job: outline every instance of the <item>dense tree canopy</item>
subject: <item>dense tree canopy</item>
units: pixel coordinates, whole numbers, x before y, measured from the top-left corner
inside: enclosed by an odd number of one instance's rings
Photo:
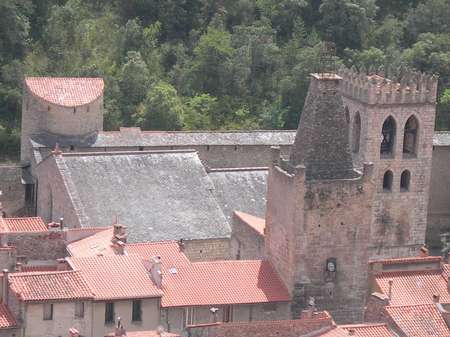
[[[145,129],[167,129],[296,128],[308,85],[308,74],[317,69],[318,52],[324,38],[331,39],[336,43],[338,60],[348,66],[375,68],[382,66],[407,67],[439,75],[438,129],[450,129],[450,22],[450,0],[146,0],[1,0],[0,5],[0,154],[17,152],[20,121],[22,79],[25,75],[70,76],[102,76],[105,80],[105,128],[113,130],[121,126],[140,126]]]

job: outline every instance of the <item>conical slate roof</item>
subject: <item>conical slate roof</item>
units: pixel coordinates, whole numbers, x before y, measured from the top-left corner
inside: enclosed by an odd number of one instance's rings
[[[306,169],[306,180],[347,179],[358,177],[353,165],[348,138],[349,128],[341,95],[339,89],[339,83],[341,79],[338,75],[329,73],[312,74],[309,90],[301,117],[295,140],[290,156],[290,166],[304,165]]]

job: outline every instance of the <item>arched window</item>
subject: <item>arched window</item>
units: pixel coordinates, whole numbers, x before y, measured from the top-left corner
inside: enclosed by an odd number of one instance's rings
[[[411,175],[409,170],[404,170],[401,175],[400,186],[400,190],[401,192],[405,192],[409,191],[410,183],[410,179]]]
[[[348,107],[346,105],[345,110],[345,118],[347,123],[349,124],[350,122],[350,115]]]
[[[382,137],[380,149],[380,154],[383,156],[392,156],[394,155],[394,151],[396,131],[396,124],[394,118],[390,115],[384,122],[382,128]]]
[[[352,149],[354,153],[358,153],[360,148],[360,142],[361,124],[361,120],[359,112],[356,112],[354,119],[352,133]]]
[[[416,155],[417,142],[418,126],[418,122],[415,116],[410,116],[405,125],[404,132],[403,149],[403,153],[406,154],[414,156]]]
[[[383,191],[386,192],[390,192],[392,191],[393,175],[392,171],[389,170],[385,172],[383,179]]]

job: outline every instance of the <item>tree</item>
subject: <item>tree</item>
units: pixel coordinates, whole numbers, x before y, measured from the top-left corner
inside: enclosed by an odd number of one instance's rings
[[[182,128],[183,104],[174,87],[168,83],[161,81],[152,86],[148,92],[144,101],[138,108],[133,117],[136,124],[146,130],[178,130]]]
[[[201,94],[187,99],[184,109],[183,122],[183,128],[189,130],[203,130],[216,128],[220,126],[215,115],[217,111],[217,98],[213,97],[208,94]]]

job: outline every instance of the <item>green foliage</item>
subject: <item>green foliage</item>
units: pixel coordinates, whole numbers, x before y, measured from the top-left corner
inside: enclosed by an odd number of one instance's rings
[[[439,75],[437,128],[450,129],[449,87],[450,77],[450,2],[446,0],[133,0],[2,0],[0,6],[0,151],[10,153],[17,152],[23,76],[100,76],[105,79],[104,126],[111,131],[122,125],[138,125],[145,129],[165,129],[296,128],[309,83],[309,74],[318,70],[318,52],[324,37],[330,37],[336,44],[339,61],[347,65],[374,69],[383,66],[397,67],[404,66]]]
[[[137,125],[145,129],[152,130],[179,130],[181,127],[183,112],[183,104],[174,87],[168,83],[161,81],[152,86],[148,92],[145,99],[142,104],[138,107],[136,112],[133,117]]]

